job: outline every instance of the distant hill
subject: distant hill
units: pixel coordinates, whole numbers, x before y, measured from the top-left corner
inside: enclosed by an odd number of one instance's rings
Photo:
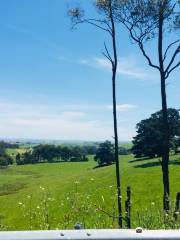
[[[31,145],[44,144],[57,144],[55,145],[62,144],[80,145],[86,145],[97,144],[102,142],[104,141],[95,141],[77,140],[64,140],[44,139],[40,139],[22,138],[0,138],[0,140],[10,143],[25,144]],[[121,146],[129,149],[130,147],[131,149],[132,143],[129,141],[120,141],[119,144]]]

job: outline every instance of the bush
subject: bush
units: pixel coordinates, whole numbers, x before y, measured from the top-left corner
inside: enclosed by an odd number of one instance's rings
[[[13,160],[8,154],[4,153],[3,155],[0,155],[0,167],[7,167],[9,165],[13,164]]]

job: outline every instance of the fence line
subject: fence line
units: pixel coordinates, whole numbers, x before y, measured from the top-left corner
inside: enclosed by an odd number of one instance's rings
[[[77,240],[135,240],[139,239],[154,240],[180,240],[180,230],[143,230],[139,229],[133,230],[105,229],[101,230],[69,230],[35,231],[14,231],[0,232],[0,240],[70,240],[68,239]]]

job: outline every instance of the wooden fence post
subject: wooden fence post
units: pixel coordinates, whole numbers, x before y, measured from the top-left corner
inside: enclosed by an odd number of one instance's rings
[[[180,192],[178,192],[176,196],[175,208],[174,213],[174,217],[175,221],[177,221],[178,215],[180,204]]]
[[[130,229],[131,227],[131,189],[129,185],[127,188],[127,198],[125,202],[125,217],[127,228]]]

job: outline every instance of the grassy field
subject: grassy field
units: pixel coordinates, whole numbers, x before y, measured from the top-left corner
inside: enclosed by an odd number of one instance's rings
[[[19,153],[21,154],[31,149],[30,147],[25,148],[25,147],[20,148],[22,147],[16,149],[12,148],[8,148],[6,151],[7,153],[8,154],[13,157],[15,157],[16,154]]]
[[[115,171],[115,165],[99,168],[93,168],[97,165],[90,156],[90,161],[79,163],[49,163],[21,166],[12,166],[6,169],[0,169],[0,229],[42,229],[72,228],[76,222],[82,222],[86,228],[105,228],[117,227],[116,214]],[[120,161],[122,185],[122,201],[124,206],[126,187],[131,185],[132,193],[132,221],[133,227],[141,226],[149,228],[161,228],[165,227],[161,222],[159,214],[162,208],[162,183],[161,168],[158,159],[142,160],[135,160],[131,155],[126,156],[120,156]],[[180,156],[171,156],[170,172],[171,188],[171,196],[172,206],[176,194],[180,189]],[[108,216],[113,214],[114,218]],[[168,218],[171,218],[169,214]]]

